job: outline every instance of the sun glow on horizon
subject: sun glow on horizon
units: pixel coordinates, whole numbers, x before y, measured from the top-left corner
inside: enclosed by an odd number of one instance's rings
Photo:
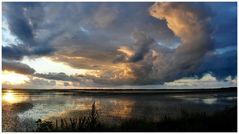
[[[22,84],[26,82],[27,81],[29,81],[29,79],[26,75],[20,74],[10,71],[3,71],[2,74],[1,78],[2,82],[3,83],[7,83],[12,85],[17,84]]]

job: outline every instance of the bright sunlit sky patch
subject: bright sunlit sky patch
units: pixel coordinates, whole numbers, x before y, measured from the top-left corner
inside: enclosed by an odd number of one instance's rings
[[[14,73],[16,72],[3,71],[1,76],[3,77],[1,78],[3,83],[8,83],[12,85],[16,85],[24,83],[27,81],[29,81],[29,78],[27,76],[20,74]]]
[[[237,2],[220,2],[164,3],[143,2],[127,3],[113,2],[115,3],[99,2],[58,3],[32,2],[23,3],[13,2],[3,2],[3,9],[2,29],[3,39],[2,53],[3,76],[2,74],[3,87],[10,88],[215,88],[236,86],[237,78]]]
[[[35,69],[38,73],[49,73],[47,72],[57,73],[61,72],[65,73],[69,75],[78,74],[84,74],[89,71],[91,70],[83,69],[76,69],[61,62],[55,62],[53,61],[49,58],[45,57],[41,57],[41,58],[32,59],[26,58],[25,57],[22,61],[22,63],[29,65],[31,65],[31,67]]]

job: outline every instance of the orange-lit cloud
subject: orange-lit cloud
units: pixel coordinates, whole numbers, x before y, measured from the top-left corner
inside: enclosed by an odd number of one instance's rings
[[[166,21],[168,27],[176,36],[180,38],[181,44],[176,48],[172,51],[163,51],[155,46],[151,47],[155,47],[154,51],[149,51],[144,54],[144,59],[140,61],[141,67],[139,68],[133,68],[135,75],[139,78],[140,82],[161,82],[173,81],[173,80],[181,78],[191,74],[198,68],[202,60],[206,53],[210,51],[212,47],[212,43],[210,27],[208,24],[210,16],[210,12],[206,10],[196,10],[199,8],[190,3],[156,3],[148,10],[151,16],[163,21]],[[205,5],[201,5],[202,7]],[[148,44],[144,44],[147,46]]]
[[[123,46],[118,49],[116,50],[125,54],[129,57],[133,56],[134,54],[134,52],[126,47],[124,46]]]
[[[236,57],[237,53],[236,42],[236,23],[237,15],[236,11],[237,7],[236,3],[190,3],[177,3],[173,2],[165,3],[160,2],[156,3],[143,3],[139,2],[135,3],[84,3],[80,2],[74,3],[44,3],[38,2],[32,7],[27,4],[11,3],[3,3],[3,33],[4,39],[3,44],[3,70],[25,75],[31,79],[25,83],[19,84],[23,87],[34,87],[38,88],[44,84],[46,88],[55,87],[78,87],[87,86],[92,87],[96,86],[129,85],[162,84],[175,81],[180,79],[194,76],[199,79],[205,74],[211,72],[216,80],[229,79],[236,84]]]

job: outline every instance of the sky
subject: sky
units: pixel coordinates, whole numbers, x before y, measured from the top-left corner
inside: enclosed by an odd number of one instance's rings
[[[156,89],[167,88],[212,88],[233,87],[237,85],[237,2],[223,2],[219,3],[213,2],[198,2],[180,3],[172,2],[166,3],[140,2],[85,2],[65,3],[59,2],[55,3],[47,2],[3,2],[2,8],[2,88],[15,88],[46,89],[53,88],[57,89],[90,88],[130,88],[143,89],[152,88]]]

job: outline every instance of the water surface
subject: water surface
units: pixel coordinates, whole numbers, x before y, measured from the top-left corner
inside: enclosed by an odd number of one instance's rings
[[[161,93],[153,94],[146,94],[142,93],[138,94],[104,94],[90,93],[88,94],[74,91],[62,92],[56,90],[51,92],[42,90],[36,92],[32,92],[21,90],[3,90],[3,131],[28,131],[35,127],[35,121],[40,118],[47,120],[54,120],[60,118],[78,117],[87,114],[91,108],[92,105],[95,101],[96,108],[99,114],[100,120],[104,122],[116,123],[125,118],[140,118],[152,120],[160,120],[161,116],[168,115],[176,118],[179,115],[181,110],[185,110],[193,112],[206,112],[210,114],[215,111],[222,110],[226,107],[230,107],[236,105],[237,101],[237,96],[235,92],[225,92],[191,93],[179,93],[159,94]]]

